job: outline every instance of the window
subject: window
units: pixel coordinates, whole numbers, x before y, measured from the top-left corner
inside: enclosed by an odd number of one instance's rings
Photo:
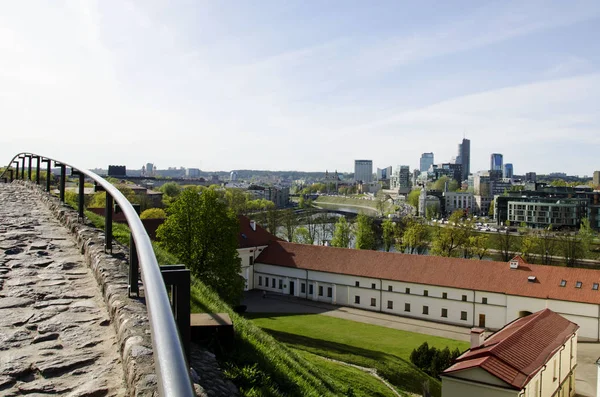
[[[562,281],[561,279],[560,286],[561,287],[565,287],[567,282],[567,281],[563,279]]]
[[[487,298],[488,297],[482,297],[482,304],[486,304],[488,303]]]
[[[309,286],[309,294],[312,295],[313,295],[313,286],[311,283]]]
[[[467,295],[462,295],[462,301],[465,301],[466,303],[467,299]]]
[[[556,381],[557,377],[557,361],[555,358],[553,361],[553,382]]]
[[[262,286],[262,276],[259,276],[258,281],[258,285],[261,286]]]
[[[392,292],[393,290],[393,288],[390,284],[388,287],[388,291]]]
[[[319,286],[318,289],[318,294],[319,296],[323,296],[323,286]]]
[[[428,306],[423,306],[423,310],[422,314],[427,315],[429,314],[429,310]]]
[[[424,290],[423,295],[424,296],[428,296],[428,290]]]
[[[332,287],[328,287],[327,292],[327,297],[331,298],[332,296]]]
[[[272,280],[272,288],[276,288],[276,279],[274,278],[270,279]]]
[[[265,286],[268,287],[269,287],[269,278],[267,277],[265,277]]]
[[[597,283],[593,283],[592,289],[594,290],[598,290],[599,288],[599,284]]]
[[[467,320],[467,312],[465,311],[461,311],[461,320],[467,321],[465,320]]]
[[[409,312],[411,311],[410,304],[411,303],[405,303],[405,307],[404,310],[405,312]]]
[[[448,310],[446,308],[442,308],[441,311],[441,317],[446,318],[448,317]]]
[[[388,300],[387,303],[387,308],[389,309],[393,309],[393,301]]]
[[[577,285],[574,287],[579,288],[583,287],[582,286],[582,282],[581,281],[577,281],[576,284]]]
[[[405,292],[406,294],[410,294],[410,288],[407,287],[405,290]]]
[[[301,293],[306,293],[306,285],[305,283],[301,283]]]
[[[360,304],[360,296],[355,296],[354,303],[356,304]]]
[[[374,307],[376,306],[376,298],[371,298],[371,306]]]
[[[279,279],[279,289],[283,289],[283,280],[281,279]]]
[[[249,258],[249,265],[252,266],[254,262],[254,258],[255,257],[251,256]]]
[[[355,283],[355,287],[360,287],[360,285],[359,281],[356,281]]]
[[[447,294],[445,291],[443,294],[442,292],[442,297],[443,299],[447,299]]]

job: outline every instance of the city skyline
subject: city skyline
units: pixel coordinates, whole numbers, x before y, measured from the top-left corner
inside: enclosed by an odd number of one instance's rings
[[[62,2],[27,4],[17,1],[5,4],[0,15],[0,110],[0,164],[21,151],[37,152],[90,168],[121,164],[136,168],[150,160],[160,165],[192,167],[207,170],[258,169],[318,171],[328,169],[351,172],[354,158],[372,159],[374,167],[405,164],[417,169],[422,152],[433,152],[437,163],[449,162],[456,153],[456,145],[463,137],[471,140],[470,172],[487,169],[490,153],[502,153],[518,170],[518,174],[562,172],[573,175],[591,175],[599,166],[596,153],[600,152],[600,121],[596,106],[600,99],[600,52],[595,38],[600,34],[600,5],[597,1],[504,3],[462,1],[450,4],[381,2],[375,5],[352,1],[343,3],[267,2],[260,6],[242,0],[207,3]]]

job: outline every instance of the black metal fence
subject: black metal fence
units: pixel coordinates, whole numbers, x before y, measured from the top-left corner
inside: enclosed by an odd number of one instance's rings
[[[139,281],[140,269],[143,283],[152,336],[154,355],[160,393],[164,396],[193,396],[189,372],[190,320],[190,273],[184,266],[173,266],[159,267],[151,242],[135,208],[116,187],[98,175],[90,171],[75,167],[67,163],[31,153],[20,153],[13,158],[0,177],[5,182],[11,182],[15,179],[28,180],[33,183],[32,176],[35,159],[35,183],[40,186],[41,164],[45,163],[46,167],[45,190],[50,194],[52,178],[52,163],[61,170],[58,180],[59,199],[64,204],[67,175],[67,168],[71,169],[70,177],[78,177],[78,215],[82,222],[84,218],[84,186],[86,178],[94,182],[95,191],[106,191],[105,221],[105,251],[112,252],[112,216],[115,203],[124,214],[130,230],[129,254],[129,294],[139,295]],[[171,301],[165,287],[171,288]],[[25,173],[27,159],[27,179]]]

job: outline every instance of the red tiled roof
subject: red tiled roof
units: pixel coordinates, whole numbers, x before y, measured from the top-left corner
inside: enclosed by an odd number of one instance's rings
[[[242,215],[238,216],[240,227],[240,231],[238,235],[238,248],[244,248],[261,246],[265,246],[275,241],[282,241],[280,239],[266,230],[256,223],[256,230],[253,230],[250,224],[251,220],[245,216]]]
[[[481,368],[520,391],[549,359],[575,332],[580,327],[547,308],[531,315],[516,320],[486,339],[481,346],[469,350],[458,357],[454,364],[442,373],[447,376],[460,371],[477,367]]]
[[[592,283],[600,283],[600,271],[588,269],[572,268],[521,263],[518,269],[510,269],[509,263],[433,256],[403,254],[299,244],[280,241],[269,244],[255,262],[310,270],[375,278],[431,285],[491,292],[530,297],[600,304],[600,291],[592,289]],[[582,288],[575,288],[577,280],[583,283]],[[528,276],[536,276],[534,282],[528,281]],[[566,287],[560,287],[561,280],[566,280]]]

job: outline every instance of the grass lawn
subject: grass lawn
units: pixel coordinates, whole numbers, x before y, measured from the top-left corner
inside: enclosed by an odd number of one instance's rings
[[[295,350],[296,353],[312,364],[321,371],[326,373],[334,379],[343,380],[348,384],[348,389],[346,389],[346,393],[351,390],[355,397],[396,397],[396,395],[384,384],[370,374],[356,368],[349,366],[333,362],[323,358],[317,355],[300,350]]]
[[[429,380],[431,392],[435,396],[441,396],[441,384],[415,367],[409,360],[410,352],[426,341],[431,346],[442,348],[447,346],[452,350],[456,348],[464,352],[468,347],[468,343],[439,337],[420,334],[314,314],[305,315],[247,314],[259,326],[267,331],[277,339],[296,349],[358,365],[377,369],[378,373],[399,389],[407,392],[422,393],[422,381]]]

